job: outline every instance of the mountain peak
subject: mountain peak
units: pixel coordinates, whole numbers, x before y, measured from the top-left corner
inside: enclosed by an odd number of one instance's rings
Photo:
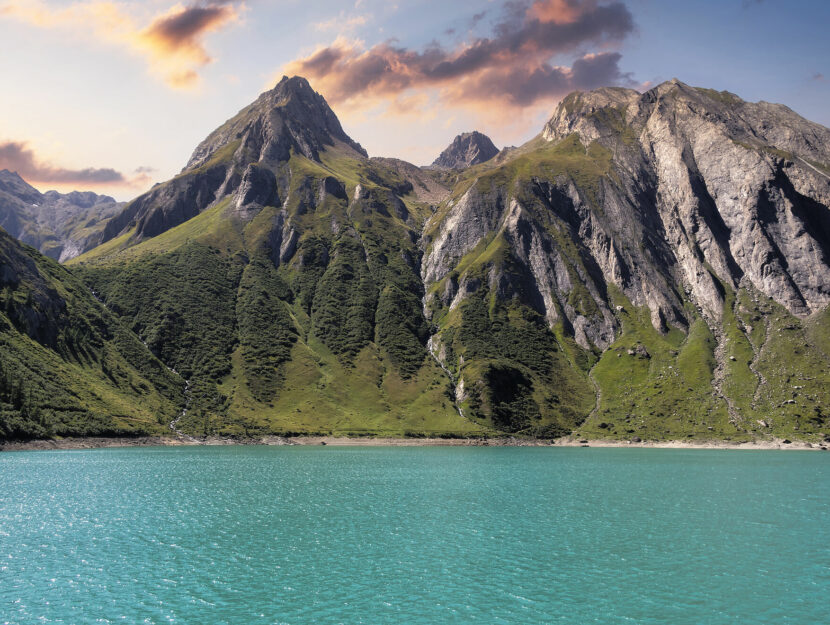
[[[761,102],[748,102],[731,92],[692,86],[674,78],[641,93],[632,89],[616,88],[602,88],[586,92],[573,92],[562,100],[545,126],[542,135],[547,141],[556,141],[576,133],[584,145],[596,140],[609,147],[617,138],[630,142],[647,128],[649,119],[657,118],[672,127],[689,125],[689,133],[695,124],[705,124],[728,136],[739,145],[761,146],[793,154],[800,158],[823,163],[830,162],[830,145],[828,129],[801,117],[784,105]]]
[[[238,142],[235,152],[247,162],[253,161],[274,163],[288,160],[291,150],[312,160],[319,160],[319,152],[338,143],[346,146],[361,156],[367,157],[366,151],[346,134],[337,117],[322,95],[314,91],[306,79],[299,76],[283,76],[273,89],[262,94],[251,104],[210,134],[195,150],[184,170],[189,170],[200,167],[212,159],[220,150]]]
[[[2,169],[0,172],[0,179],[12,179],[23,180],[16,171],[12,171],[7,169]]]
[[[274,91],[291,92],[309,92],[313,91],[307,79],[300,76],[290,76],[283,75],[280,81],[274,86]]]
[[[486,161],[496,156],[499,152],[489,137],[477,131],[459,134],[452,142],[439,156],[432,164],[433,167],[448,169],[463,169]]]

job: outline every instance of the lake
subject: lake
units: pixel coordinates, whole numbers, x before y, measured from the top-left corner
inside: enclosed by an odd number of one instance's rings
[[[567,448],[199,447],[0,453],[0,623],[413,624],[463,623],[812,624],[830,620],[830,452]]]

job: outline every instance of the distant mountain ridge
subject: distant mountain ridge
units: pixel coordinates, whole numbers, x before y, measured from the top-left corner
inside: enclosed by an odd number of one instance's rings
[[[396,159],[371,158],[343,132],[332,111],[302,78],[283,81],[205,138],[181,174],[136,199],[106,223],[98,246],[67,264],[154,356],[188,380],[190,407],[177,426],[191,435],[251,436],[278,433],[315,433],[468,436],[497,433],[551,438],[566,434],[617,439],[710,439],[797,438],[819,442],[830,433],[830,131],[781,105],[745,102],[733,94],[692,87],[673,79],[643,93],[614,87],[570,94],[558,105],[540,134],[524,145],[487,156],[462,148],[459,168],[418,167]]]
[[[97,236],[105,221],[120,212],[124,205],[111,197],[90,192],[73,192],[62,194],[55,191],[40,192],[26,182],[15,172],[3,169],[0,173],[0,226],[20,240],[37,248],[45,254],[62,262],[74,257],[90,248],[90,240],[97,240]]]

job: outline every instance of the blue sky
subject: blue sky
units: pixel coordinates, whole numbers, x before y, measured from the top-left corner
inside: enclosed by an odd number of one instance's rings
[[[178,172],[199,140],[287,73],[302,72],[330,102],[350,135],[375,155],[395,156],[420,164],[428,163],[457,133],[478,128],[500,145],[519,144],[537,134],[559,99],[572,89],[619,83],[641,89],[675,77],[689,84],[729,90],[746,99],[782,102],[811,120],[830,126],[830,2],[753,0],[690,1],[662,0],[480,0],[476,2],[352,0],[348,2],[285,0],[208,1],[0,0],[0,73],[5,77],[0,109],[0,166],[17,169],[42,189],[91,188],[127,199]]]

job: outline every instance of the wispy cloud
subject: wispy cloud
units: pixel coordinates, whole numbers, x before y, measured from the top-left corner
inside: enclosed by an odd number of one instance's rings
[[[400,47],[389,41],[366,48],[361,42],[339,37],[332,43],[288,64],[280,73],[305,75],[329,100],[346,108],[363,108],[385,102],[393,109],[404,111],[411,109],[413,91],[432,90],[441,104],[476,109],[521,109],[540,102],[560,98],[569,91],[630,82],[619,66],[621,55],[612,48],[634,30],[633,17],[622,2],[594,0],[538,0],[534,2],[513,0],[503,3],[501,16],[488,37],[479,37],[451,48],[435,43],[421,50]],[[555,60],[564,56],[572,59],[570,63],[558,64]]]
[[[71,169],[58,166],[44,161],[36,156],[35,152],[24,142],[6,141],[0,143],[0,168],[15,171],[27,181],[34,184],[81,185],[85,187],[94,187],[98,186],[138,188],[149,184],[151,168],[141,167],[136,170],[135,175],[128,177],[113,168],[91,168]]]
[[[359,14],[349,15],[342,11],[340,14],[327,20],[314,23],[314,28],[319,31],[333,31],[342,34],[353,31],[358,28],[365,25],[369,22],[369,17],[364,14]]]
[[[205,47],[204,38],[210,33],[217,31],[238,20],[245,5],[225,0],[174,5],[165,12],[141,21],[133,13],[130,6],[123,3],[105,0],[77,1],[61,7],[54,6],[41,0],[0,0],[0,18],[14,19],[42,28],[67,30],[83,37],[89,37],[124,48],[143,57],[153,73],[160,76],[171,86],[178,88],[189,88],[198,83],[198,71],[214,60]]]

